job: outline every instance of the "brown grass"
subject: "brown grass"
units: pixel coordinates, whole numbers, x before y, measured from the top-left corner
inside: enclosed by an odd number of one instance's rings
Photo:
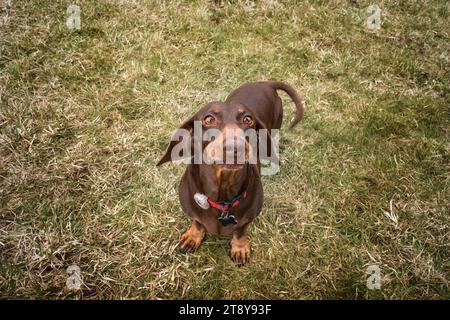
[[[449,299],[449,122],[449,7],[445,1],[402,1],[401,5],[381,0],[382,28],[378,32],[366,29],[368,1],[278,1],[273,5],[257,0],[252,7],[242,1],[78,1],[82,11],[81,30],[68,30],[65,23],[68,1],[12,1],[9,6],[0,1],[0,296],[4,298],[127,299],[193,298],[198,299],[224,298],[327,299]],[[306,117],[294,132],[281,131],[281,172],[264,178],[265,202],[262,214],[251,227],[252,262],[237,269],[229,258],[229,239],[209,236],[196,254],[184,255],[177,251],[177,241],[190,222],[178,205],[177,186],[184,167],[171,165],[158,169],[154,166],[168,142],[169,136],[181,121],[210,100],[221,99],[243,82],[266,79],[284,80],[294,86],[306,100]],[[366,289],[366,267],[379,264],[382,274],[382,290]],[[84,283],[77,292],[66,288],[67,266],[79,265]],[[283,95],[287,120],[292,114],[293,104]]]

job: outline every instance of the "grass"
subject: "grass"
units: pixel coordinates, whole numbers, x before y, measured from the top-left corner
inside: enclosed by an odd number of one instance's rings
[[[449,6],[447,1],[380,1],[382,28],[378,31],[366,28],[368,1],[234,1],[10,1],[0,1],[0,298],[88,299],[108,298],[151,299],[191,298],[196,299],[450,299],[449,224],[449,115],[450,87]],[[286,130],[294,105],[283,95],[286,116],[281,134],[281,170],[277,175],[264,177],[265,201],[262,214],[251,226],[252,262],[238,269],[228,257],[229,240],[209,235],[197,253],[185,256],[176,250],[178,239],[191,223],[178,204],[177,188],[184,167],[173,165],[154,167],[176,126],[208,101],[225,98],[230,91],[246,81],[279,79],[293,85],[306,101],[305,118],[292,133]],[[81,270],[84,285],[77,291],[66,289],[67,267],[75,263]],[[65,24],[67,6],[74,3],[81,7],[81,30],[69,30]],[[366,289],[366,268],[375,264],[381,268],[381,290]]]

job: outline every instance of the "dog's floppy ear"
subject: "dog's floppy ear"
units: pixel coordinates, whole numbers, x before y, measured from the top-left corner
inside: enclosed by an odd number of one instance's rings
[[[171,156],[173,148],[177,145],[180,150],[187,150],[187,148],[191,149],[192,145],[192,141],[194,126],[194,121],[196,120],[197,114],[195,114],[183,122],[180,127],[176,130],[172,136],[171,141],[164,154],[157,164],[159,166],[169,161],[173,160]],[[190,132],[187,137],[186,132]],[[186,156],[185,154],[181,157]]]

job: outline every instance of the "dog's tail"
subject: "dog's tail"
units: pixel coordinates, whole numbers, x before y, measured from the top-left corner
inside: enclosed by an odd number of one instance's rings
[[[303,118],[304,112],[304,106],[300,98],[295,90],[289,85],[285,83],[277,81],[266,81],[267,84],[271,87],[276,90],[280,89],[287,93],[296,105],[296,113],[293,120],[292,121],[289,126],[289,129],[291,129]]]

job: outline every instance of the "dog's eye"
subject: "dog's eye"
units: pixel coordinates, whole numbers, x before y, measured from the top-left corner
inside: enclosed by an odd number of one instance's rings
[[[243,118],[243,123],[251,127],[252,126],[254,125],[254,121],[253,118],[249,115],[245,115]]]
[[[211,115],[208,115],[204,118],[203,123],[204,125],[209,126],[213,125],[217,122],[216,121],[215,117]]]

